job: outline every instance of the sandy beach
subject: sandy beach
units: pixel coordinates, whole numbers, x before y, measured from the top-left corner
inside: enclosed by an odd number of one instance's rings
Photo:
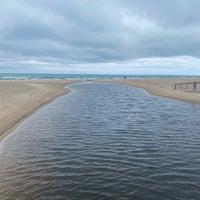
[[[43,105],[53,100],[57,97],[65,94],[69,91],[63,87],[67,85],[77,81],[16,81],[0,81],[0,112],[0,141],[20,123],[24,119],[32,114],[36,111]]]
[[[123,84],[140,88],[144,89],[144,90],[153,95],[165,97],[192,103],[200,103],[200,93],[194,92],[187,92],[176,90],[174,90],[175,83],[195,82],[200,82],[200,78],[147,78],[143,79],[129,79],[125,80],[121,79],[115,80],[102,80],[99,82],[107,82],[114,83]]]
[[[32,114],[36,111],[43,105],[53,100],[58,96],[66,94],[69,91],[63,87],[67,85],[78,81],[16,81],[12,81],[0,81],[0,141],[9,133],[24,119]],[[96,82],[103,82],[123,84],[127,85],[141,88],[145,90],[149,93],[153,95],[171,98],[192,103],[200,103],[200,93],[188,92],[174,90],[174,84],[187,82],[200,81],[200,79],[186,78],[152,78],[150,79],[131,79],[125,80],[121,79],[115,80],[99,80]]]

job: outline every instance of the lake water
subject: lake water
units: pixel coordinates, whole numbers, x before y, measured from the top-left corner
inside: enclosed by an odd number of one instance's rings
[[[45,106],[30,118],[26,120],[10,135],[1,142],[0,147],[0,200],[8,200],[28,200],[37,199],[41,200],[72,199],[122,199],[153,200],[157,199],[164,200],[184,200],[200,199],[200,106],[168,99],[152,96],[142,90],[122,85],[101,83],[81,83],[70,85],[70,93]]]
[[[132,79],[135,78],[184,78],[182,77],[189,78],[195,78],[193,77],[199,78],[200,76],[190,76],[184,75],[186,76],[170,75],[127,75],[125,74],[113,75],[91,74],[40,74],[22,73],[0,73],[0,80],[86,80],[105,79],[123,79],[124,76],[127,76]]]

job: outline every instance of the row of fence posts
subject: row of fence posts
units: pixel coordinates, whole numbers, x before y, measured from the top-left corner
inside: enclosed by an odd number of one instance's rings
[[[175,87],[174,88],[175,90],[179,90],[190,91],[197,92],[198,88],[198,84],[200,84],[200,82],[191,82],[187,83],[175,83]]]

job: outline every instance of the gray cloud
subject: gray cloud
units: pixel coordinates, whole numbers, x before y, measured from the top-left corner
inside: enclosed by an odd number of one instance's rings
[[[18,71],[33,71],[39,69],[47,70],[48,72],[55,71],[55,68],[62,72],[84,71],[83,66],[89,66],[89,70],[103,73],[106,69],[105,65],[110,67],[110,71],[126,71],[132,73],[138,73],[146,70],[152,73],[153,67],[150,61],[153,56],[155,66],[155,60],[159,63],[160,67],[168,67],[162,65],[160,59],[165,64],[166,58],[171,61],[168,65],[172,65],[178,69],[180,65],[174,64],[174,57],[185,60],[183,56],[188,56],[194,63],[197,67],[200,63],[198,59],[200,54],[200,11],[200,1],[196,0],[176,0],[172,1],[166,0],[154,0],[150,1],[146,0],[104,0],[100,1],[86,0],[75,0],[71,1],[61,0],[57,1],[53,0],[11,0],[0,3],[0,56],[2,61],[0,64],[0,71]],[[145,68],[139,61],[146,58],[146,64]],[[173,71],[176,74],[178,70],[174,70],[169,66],[169,74]],[[153,73],[160,72],[159,67],[155,67]],[[125,62],[131,62],[132,64],[126,65]],[[197,68],[192,68],[194,74]],[[186,74],[185,63],[183,68]],[[135,62],[140,68],[136,68]]]

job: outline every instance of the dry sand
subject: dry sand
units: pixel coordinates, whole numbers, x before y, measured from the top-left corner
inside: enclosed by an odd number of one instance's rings
[[[102,80],[99,82],[107,82],[123,84],[127,85],[141,88],[145,90],[149,93],[153,95],[159,96],[176,99],[179,100],[192,103],[200,103],[200,93],[194,92],[186,92],[182,91],[174,90],[174,87],[175,83],[179,83],[192,82],[197,81],[195,82],[200,82],[200,78],[151,78],[147,79],[140,79],[114,80]]]
[[[77,81],[16,81],[12,81],[0,81],[0,141],[20,123],[24,119],[33,113],[37,110],[43,105],[51,101],[57,97],[65,94],[69,91],[63,87],[67,85]]]

